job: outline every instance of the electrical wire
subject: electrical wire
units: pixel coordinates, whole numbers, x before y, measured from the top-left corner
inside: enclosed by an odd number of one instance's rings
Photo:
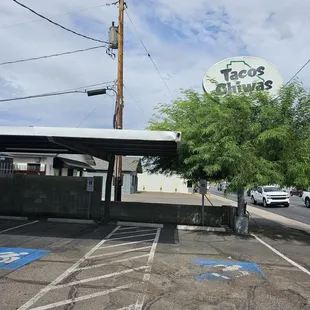
[[[310,62],[310,58],[295,74],[293,76],[285,85],[286,86],[301,72],[308,64]]]
[[[91,114],[95,112],[100,105],[101,103],[100,101],[95,108],[80,122],[77,127],[78,129],[84,122],[84,121],[88,119]]]
[[[90,7],[83,9],[72,11],[68,13],[56,14],[51,15],[54,16],[63,16],[70,15],[76,13],[85,11],[89,10],[106,6],[116,5],[120,2],[119,1],[115,1],[117,2],[103,4],[96,6]],[[0,30],[13,27],[22,25],[37,22],[42,21],[42,18],[34,20],[31,21],[14,24],[9,25],[1,27],[0,26]]]
[[[108,84],[115,81],[108,81],[110,82],[106,82],[95,84],[79,87],[78,87],[71,89],[64,90],[53,92],[46,93],[33,95],[29,96],[19,97],[10,98],[6,99],[1,99],[0,102],[6,102],[20,100],[37,98],[44,97],[59,95],[75,93],[85,93],[87,92],[86,88],[88,88],[101,85]],[[85,88],[85,90],[80,90],[78,89],[82,89]],[[109,88],[109,86],[106,87]]]
[[[44,59],[48,58],[61,56],[66,55],[73,54],[81,52],[84,52],[101,48],[107,48],[107,46],[105,45],[99,45],[101,46],[89,47],[91,48],[80,49],[72,51],[60,53],[52,54],[43,56],[35,57],[13,61],[9,61],[0,63],[0,67],[2,65],[4,65],[19,63],[26,62],[36,60]]]
[[[84,89],[97,86],[109,84],[114,83],[115,85],[115,80],[111,80],[113,81],[109,81],[95,84],[83,86],[73,88],[64,90],[60,90],[62,91],[66,91],[75,90],[81,89],[85,88]]]
[[[27,6],[21,3],[16,0],[12,0],[12,1],[26,9],[30,11],[36,15],[57,26],[69,32],[81,37],[94,41],[102,43],[109,44],[109,42],[93,38],[75,31],[68,28],[58,23],[53,21],[50,19],[39,13]]]
[[[163,82],[172,99],[173,99],[173,96],[171,91],[163,77],[160,72],[152,57],[143,41],[136,28],[128,12],[127,5],[126,8],[125,12],[135,32],[143,47],[146,52],[148,57],[151,61],[159,76]]]
[[[141,111],[144,113],[144,111],[138,103],[136,99],[135,99],[131,93],[125,85],[123,85],[129,95]]]
[[[44,97],[59,95],[75,93],[86,93],[86,91],[73,90],[71,91],[57,92],[49,93],[39,94],[30,96],[18,97],[5,99],[1,99],[0,102],[4,102],[20,100],[29,99]]]

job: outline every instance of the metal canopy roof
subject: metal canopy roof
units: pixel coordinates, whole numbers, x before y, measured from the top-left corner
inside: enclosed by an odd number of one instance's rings
[[[180,143],[181,137],[181,133],[177,132],[159,131],[126,130],[108,129],[72,128],[50,127],[18,127],[0,126],[0,152],[59,153],[83,154],[88,154],[105,160],[109,154],[114,155],[158,156],[167,156],[176,152]]]

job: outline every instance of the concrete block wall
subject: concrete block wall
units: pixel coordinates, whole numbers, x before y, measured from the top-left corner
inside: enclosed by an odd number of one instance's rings
[[[201,206],[195,205],[185,205],[153,203],[129,202],[123,202],[111,201],[111,220],[117,220],[143,222],[169,223],[174,224],[197,225],[201,225],[202,219]],[[209,206],[205,208],[204,218],[205,220],[205,226],[219,227],[220,226],[225,225],[230,227],[231,223],[231,206]],[[101,202],[104,208],[104,201]]]
[[[0,215],[40,216],[47,216],[77,218],[87,218],[88,214],[89,202],[90,204],[90,218],[102,218],[101,205],[102,177],[95,178],[94,187],[94,192],[90,193],[86,191],[87,185],[87,178],[65,177],[30,175],[8,175],[0,178]]]

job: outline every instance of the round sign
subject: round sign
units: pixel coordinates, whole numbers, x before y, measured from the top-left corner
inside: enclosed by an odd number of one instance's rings
[[[263,59],[247,56],[242,56],[225,59],[214,65],[208,70],[203,79],[203,90],[208,93],[214,92],[217,94],[221,95],[253,91],[258,91],[260,90],[269,92],[271,95],[275,95],[284,83],[283,77],[279,71],[274,65]]]

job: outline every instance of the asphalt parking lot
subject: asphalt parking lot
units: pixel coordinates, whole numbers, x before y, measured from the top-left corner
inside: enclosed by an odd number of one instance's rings
[[[176,230],[174,226],[154,227],[132,227],[111,225],[107,227],[95,225],[37,222],[21,222],[0,220],[0,309],[10,310],[81,309],[229,309],[310,309],[310,271],[310,261],[310,237],[302,232],[283,230],[283,226],[268,227],[264,230],[257,228],[254,232],[261,241],[271,244],[272,248],[281,252],[276,253],[252,236],[244,237],[226,233],[217,234],[213,233]],[[294,260],[295,265],[286,259],[286,256]]]

